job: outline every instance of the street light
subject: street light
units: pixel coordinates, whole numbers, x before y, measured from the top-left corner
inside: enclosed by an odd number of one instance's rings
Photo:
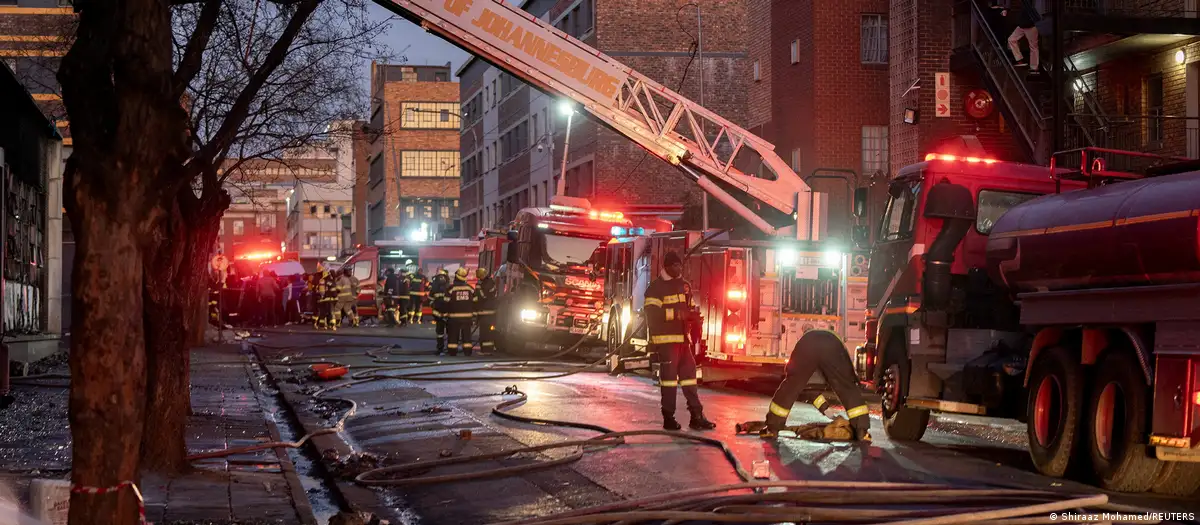
[[[555,189],[555,196],[561,197],[565,195],[565,187],[570,135],[573,117],[576,113],[575,104],[568,100],[561,100],[557,103],[559,112],[567,117],[567,125],[565,133],[563,157],[562,159],[560,177]]]

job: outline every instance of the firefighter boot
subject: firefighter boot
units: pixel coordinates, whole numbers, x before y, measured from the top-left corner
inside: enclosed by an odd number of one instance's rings
[[[681,426],[676,420],[673,414],[669,414],[665,412],[663,414],[663,429],[670,431],[677,431],[681,430]]]
[[[702,411],[696,411],[692,413],[689,426],[692,430],[703,431],[715,429],[716,424],[706,419]]]
[[[359,327],[360,325],[360,319],[358,315],[357,314],[353,314],[351,318],[353,327]]]

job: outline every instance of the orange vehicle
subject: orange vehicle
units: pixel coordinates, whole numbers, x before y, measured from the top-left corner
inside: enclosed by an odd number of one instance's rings
[[[440,267],[452,273],[459,267],[474,267],[478,258],[479,246],[476,241],[469,239],[443,239],[434,241],[377,241],[375,246],[362,247],[343,263],[341,267],[351,267],[354,276],[360,281],[360,292],[358,298],[358,312],[361,317],[378,317],[377,287],[384,271],[390,268],[397,272],[403,269],[413,270],[419,267],[427,277],[432,277]],[[422,311],[428,315],[431,309],[426,305]],[[470,272],[470,283],[474,284],[474,272]]]

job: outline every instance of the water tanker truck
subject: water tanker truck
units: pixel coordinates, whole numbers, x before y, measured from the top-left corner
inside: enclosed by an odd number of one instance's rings
[[[1105,170],[1104,161],[1120,152],[1087,149],[1069,153],[1081,161],[1076,171],[937,154],[902,170],[889,186],[890,196],[871,258],[868,285],[868,342],[857,350],[857,367],[881,394],[885,431],[894,440],[920,440],[933,411],[1013,418],[1026,422],[1030,454],[1037,469],[1045,475],[1080,477],[1110,490],[1188,495],[1200,489],[1200,274],[1200,172],[1171,173],[1169,165],[1144,178]]]

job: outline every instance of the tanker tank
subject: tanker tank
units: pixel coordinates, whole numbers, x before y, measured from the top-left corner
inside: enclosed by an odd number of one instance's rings
[[[1110,184],[1096,188],[1043,196],[1014,207],[1001,217],[990,232],[987,244],[988,271],[996,282],[1015,292],[1043,291],[1170,284],[1200,282],[1200,171]]]

